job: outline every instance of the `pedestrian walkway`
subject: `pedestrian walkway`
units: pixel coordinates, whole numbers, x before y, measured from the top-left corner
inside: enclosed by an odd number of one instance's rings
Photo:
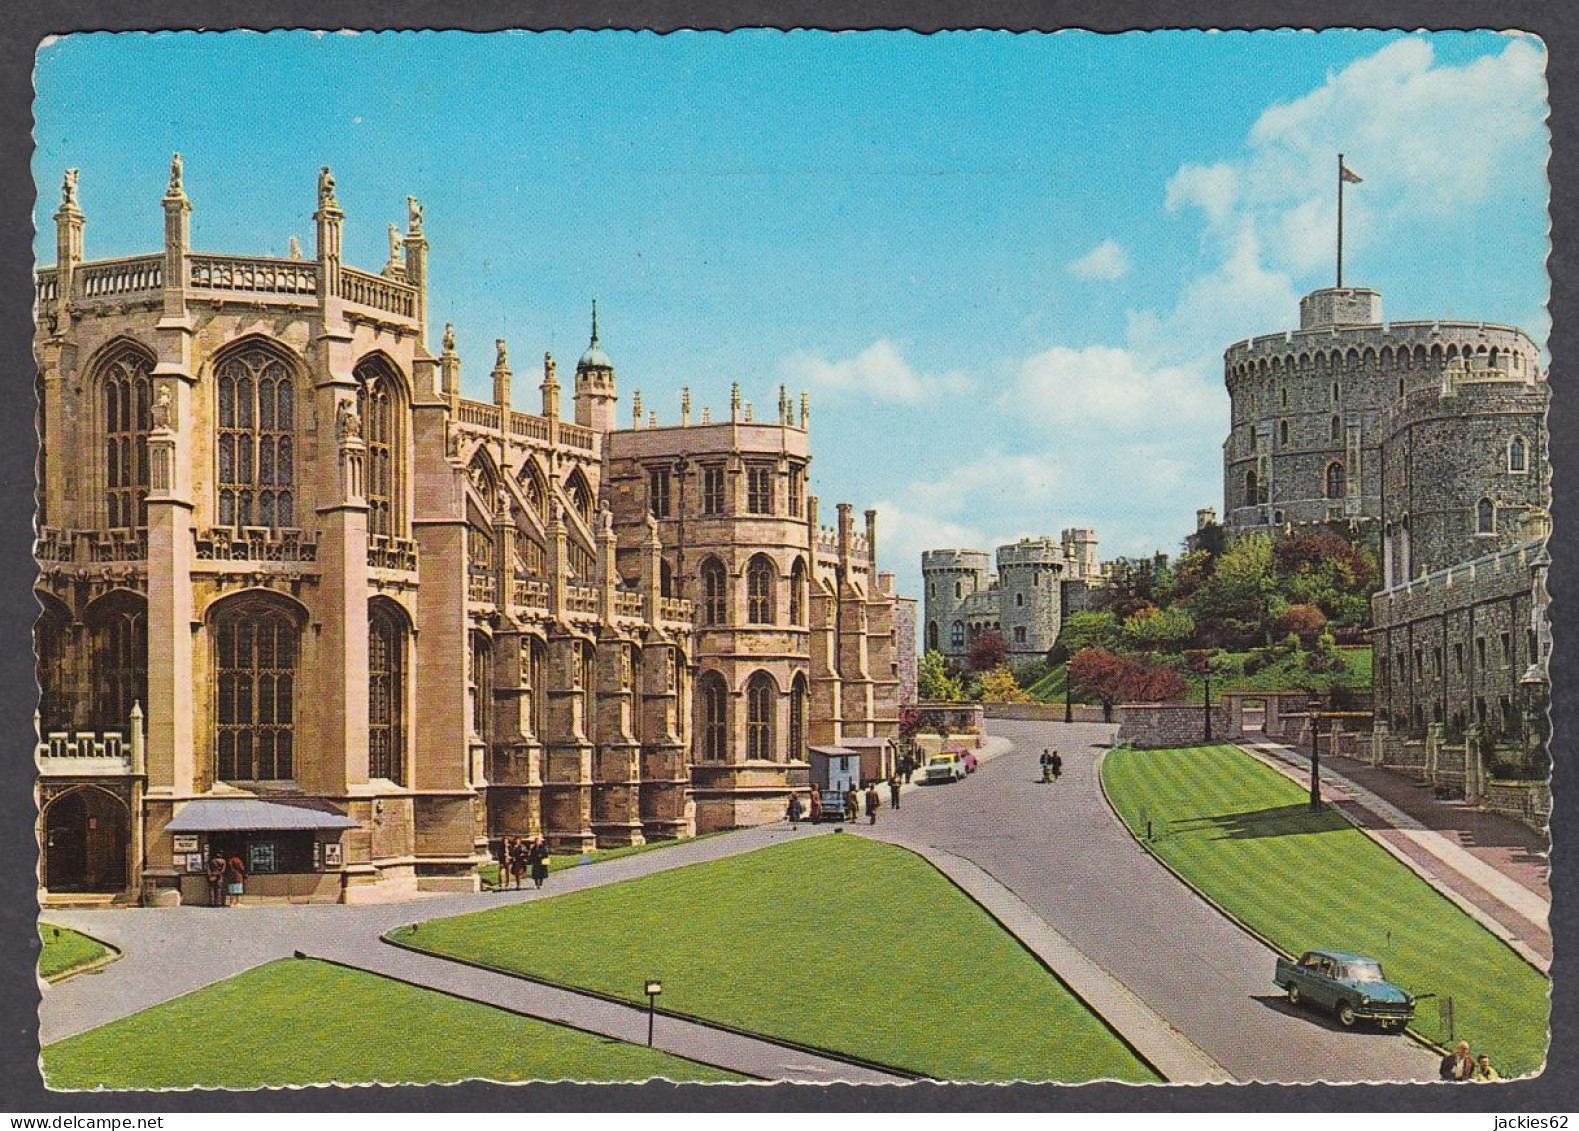
[[[1549,920],[1550,900],[1527,862],[1539,834],[1516,826],[1517,822],[1445,803],[1421,791],[1404,790],[1393,773],[1330,755],[1322,759],[1323,798],[1372,834],[1376,841],[1544,972],[1548,973],[1553,949]],[[1241,740],[1239,746],[1280,772],[1308,788],[1311,757],[1295,748],[1264,738]],[[1493,839],[1512,846],[1492,852],[1471,850],[1464,842],[1478,831],[1483,843]],[[1516,856],[1524,857],[1516,867],[1497,867]]]

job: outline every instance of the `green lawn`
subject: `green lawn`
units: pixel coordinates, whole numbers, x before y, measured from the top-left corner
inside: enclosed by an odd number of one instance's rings
[[[446,1083],[470,1079],[523,1080],[634,1081],[662,1077],[678,1081],[729,1081],[741,1077],[650,1049],[529,1018],[367,973],[312,960],[282,959],[42,1049],[46,1081],[54,1089],[244,1088],[321,1083]]]
[[[1255,673],[1245,674],[1242,667],[1248,652],[1225,652],[1221,661],[1227,669],[1223,674],[1214,676],[1212,682],[1214,700],[1219,700],[1225,691],[1264,691],[1297,690],[1336,684],[1362,691],[1369,691],[1372,684],[1372,648],[1367,647],[1345,647],[1338,650],[1346,665],[1341,672],[1310,672],[1303,667],[1301,655],[1286,657]],[[1058,665],[1026,690],[1038,702],[1061,703],[1064,697],[1066,680],[1066,665]],[[1181,672],[1189,688],[1182,701],[1204,703],[1205,678],[1195,672]],[[1072,697],[1075,702],[1096,703],[1095,698],[1078,692]]]
[[[53,981],[77,969],[99,962],[110,953],[110,948],[97,940],[70,929],[40,922],[38,926],[42,947],[38,962],[38,975],[46,981]]]
[[[401,929],[394,936],[409,945],[645,1004],[644,979],[663,979],[662,1007],[950,1080],[1153,1080],[1157,1077],[1019,943],[922,858],[899,848],[848,835],[821,835],[622,883]]]
[[[1389,978],[1417,994],[1430,992],[1453,997],[1457,1034],[1488,1054],[1505,1077],[1535,1072],[1545,1059],[1549,1013],[1549,980],[1334,810],[1310,811],[1306,789],[1233,747],[1218,745],[1165,750],[1114,749],[1104,761],[1103,782],[1121,816],[1141,837],[1148,817],[1156,835],[1149,848],[1233,914],[1291,954],[1319,946],[1358,952],[1380,959]],[[1436,1000],[1421,1002],[1415,1029],[1436,1040],[1445,1039]]]

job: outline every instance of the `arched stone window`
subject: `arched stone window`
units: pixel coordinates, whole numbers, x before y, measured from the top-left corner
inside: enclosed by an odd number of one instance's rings
[[[368,359],[359,364],[353,372],[358,382],[358,408],[365,447],[364,464],[364,493],[368,506],[367,532],[372,536],[398,537],[404,534],[403,494],[404,472],[404,398],[399,380],[387,364],[378,359]]]
[[[1520,436],[1513,436],[1509,442],[1507,452],[1507,463],[1508,471],[1514,473],[1523,473],[1527,471],[1527,450],[1525,440]]]
[[[277,355],[259,346],[250,346],[223,359],[217,367],[216,384],[218,407],[218,515],[220,525],[233,527],[258,526],[277,529],[295,524],[294,385],[288,365]]]
[[[472,632],[471,647],[470,684],[471,682],[472,732],[485,743],[491,742],[493,715],[493,661],[491,640],[482,632]]]
[[[1339,416],[1335,415],[1331,417],[1329,427],[1329,438],[1334,441],[1340,440],[1341,434],[1342,424]]]
[[[797,673],[793,681],[791,690],[787,757],[793,761],[804,761],[806,757],[806,723],[807,683],[804,673]]]
[[[759,671],[750,678],[747,687],[747,758],[753,760],[772,760],[774,756],[773,726],[777,700],[777,688],[769,673]]]
[[[40,590],[35,590],[35,595],[44,608],[34,627],[35,674],[40,689],[39,710],[41,736],[53,730],[70,729],[74,723],[67,673],[68,635],[72,618],[65,605],[56,598]]]
[[[931,620],[927,627],[927,639],[926,646],[927,650],[936,651],[939,646],[939,631],[937,622]]]
[[[1257,505],[1259,501],[1257,476],[1254,470],[1246,471],[1244,486],[1243,504],[1247,506]]]
[[[1478,501],[1476,511],[1476,533],[1480,535],[1494,534],[1496,517],[1494,502],[1488,498],[1483,498]]]
[[[772,562],[764,554],[752,557],[747,570],[748,622],[754,624],[772,624],[776,622],[776,572]]]
[[[728,690],[721,675],[715,671],[705,673],[698,682],[698,695],[701,702],[701,752],[704,759],[720,761],[727,759],[727,730]]]
[[[1326,468],[1325,483],[1326,497],[1330,500],[1338,500],[1344,497],[1346,482],[1345,470],[1342,463],[1334,461]]]
[[[546,733],[548,697],[546,683],[546,644],[538,637],[529,637],[525,646],[527,653],[527,669],[530,699],[528,712],[529,724],[535,737],[541,739]]]
[[[962,582],[956,581],[954,588],[955,588],[955,599],[957,600],[962,597]]]
[[[151,378],[152,360],[139,350],[125,348],[109,359],[101,369],[101,385],[104,405],[105,485],[106,527],[123,529],[146,526],[146,498],[149,486],[148,435],[151,425],[152,382]]]
[[[586,478],[578,467],[571,474],[566,484],[567,493],[575,510],[590,528],[593,518],[593,497]]]
[[[789,601],[790,605],[789,614],[790,624],[803,627],[807,621],[807,577],[804,559],[797,558],[792,568],[790,583]]]
[[[667,559],[660,559],[660,596],[671,598],[676,597],[674,582],[674,575],[672,567]]]
[[[380,601],[372,604],[369,611],[368,675],[369,679],[369,731],[368,774],[370,778],[381,778],[405,785],[405,727],[407,631],[404,616],[387,603]]]
[[[960,621],[954,621],[951,627],[951,646],[955,648],[961,648],[965,643],[966,635],[964,622]]]
[[[1279,442],[1280,446],[1287,446],[1289,442],[1290,431],[1288,422],[1286,420],[1279,423]]]
[[[518,477],[523,494],[529,506],[541,520],[547,517],[547,492],[544,478],[535,461],[528,458]]]
[[[597,691],[596,650],[591,643],[584,641],[578,645],[579,662],[578,687],[582,690],[583,716],[583,729],[588,741],[593,743],[597,742]]]
[[[227,782],[285,780],[294,777],[294,694],[299,652],[299,626],[297,618],[279,604],[260,597],[243,596],[224,602],[213,618],[217,702],[215,718],[215,772],[218,780]]]
[[[147,704],[148,625],[146,601],[140,596],[124,590],[102,598],[89,607],[84,619],[89,630],[91,645],[90,661],[93,715],[91,722],[98,729],[125,729],[133,703]]]
[[[704,626],[724,625],[727,621],[727,574],[721,562],[716,557],[709,557],[702,565],[700,573],[702,602],[700,606],[701,622]]]

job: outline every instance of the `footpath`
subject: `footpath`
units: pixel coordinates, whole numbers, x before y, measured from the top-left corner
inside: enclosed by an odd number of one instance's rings
[[[1513,819],[1475,809],[1461,802],[1438,799],[1424,786],[1391,771],[1330,753],[1321,759],[1322,798],[1373,835],[1382,846],[1548,975],[1553,952],[1546,841],[1542,834]],[[1285,744],[1261,738],[1240,740],[1237,745],[1292,780],[1309,787],[1310,755]]]

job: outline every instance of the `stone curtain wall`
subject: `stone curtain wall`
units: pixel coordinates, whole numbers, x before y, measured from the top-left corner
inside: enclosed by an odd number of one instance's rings
[[[1021,721],[1064,722],[1065,709],[1062,703],[984,703],[983,708],[986,718]],[[1102,707],[1075,703],[1073,709],[1073,721],[1079,723],[1105,722]]]
[[[1199,704],[1169,703],[1145,703],[1141,704],[1120,704],[1114,707],[1114,718],[1119,724],[1118,743],[1142,747],[1189,746],[1205,741],[1205,707]],[[1223,704],[1214,704],[1211,710],[1213,741],[1222,741],[1237,736],[1229,734],[1229,713]]]

